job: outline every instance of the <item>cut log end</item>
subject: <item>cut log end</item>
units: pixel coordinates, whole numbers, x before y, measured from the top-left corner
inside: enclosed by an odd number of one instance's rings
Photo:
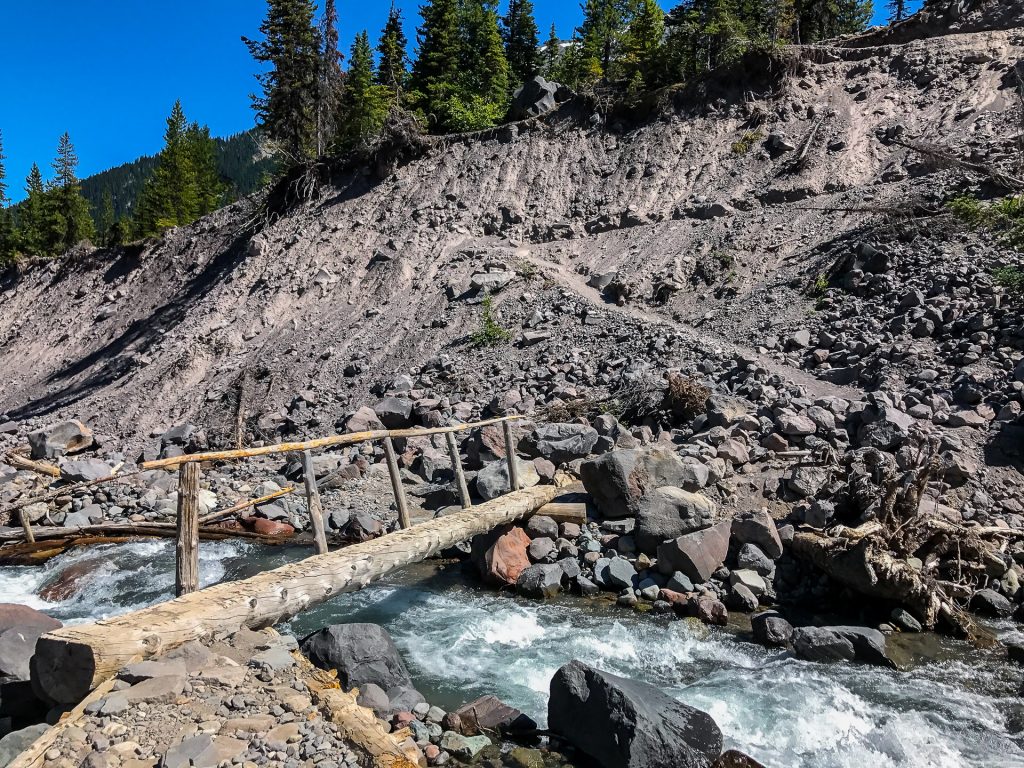
[[[106,676],[97,672],[96,659],[91,645],[45,634],[38,639],[31,669],[33,688],[36,693],[56,704],[70,705],[79,702]]]

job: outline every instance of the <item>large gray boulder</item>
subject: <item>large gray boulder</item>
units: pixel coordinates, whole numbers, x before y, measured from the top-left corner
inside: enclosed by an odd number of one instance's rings
[[[86,458],[82,459],[61,462],[59,466],[61,479],[72,483],[95,481],[107,477],[111,474],[111,467],[106,462],[99,459]]]
[[[413,402],[409,399],[393,397],[388,397],[374,406],[373,411],[381,423],[388,429],[400,429],[409,427],[412,423]]]
[[[30,433],[28,438],[31,449],[31,455],[33,459],[52,459],[68,454],[75,453],[88,449],[93,445],[94,439],[92,430],[80,421],[72,419],[68,421],[50,425]]]
[[[314,665],[323,669],[337,670],[338,680],[346,690],[369,683],[373,683],[386,691],[411,685],[411,679],[407,668],[391,636],[380,625],[365,623],[353,623],[328,626],[304,638],[300,645],[301,650]]]
[[[555,109],[558,103],[557,96],[560,87],[558,83],[547,81],[543,76],[538,75],[525,83],[514,92],[509,114],[511,120],[521,120],[542,115]]]
[[[46,722],[9,733],[0,739],[0,768],[5,768],[32,745],[42,735],[51,727]]]
[[[732,539],[740,544],[754,544],[766,555],[773,560],[778,559],[783,554],[783,547],[774,521],[766,511],[742,513],[734,518],[732,524]]]
[[[651,448],[615,450],[598,457],[583,462],[581,466],[581,477],[587,491],[604,517],[611,519],[635,516],[639,512],[643,499],[655,490],[665,486],[682,487],[689,476],[682,462],[674,452],[665,448]]]
[[[504,459],[486,464],[477,475],[475,483],[478,495],[485,500],[490,500],[510,492],[511,485],[509,479],[507,461]],[[535,486],[540,482],[540,477],[533,463],[521,460],[517,456],[516,461],[519,478],[520,488],[527,488]]]
[[[688,492],[680,488],[666,486],[655,490],[642,500],[637,514],[634,535],[638,551],[654,556],[661,542],[710,527],[717,514],[717,505],[701,494]]]
[[[600,671],[575,660],[560,668],[551,681],[548,714],[549,728],[605,768],[710,768],[722,753],[723,739],[720,729],[708,714],[679,702],[653,686]]]
[[[530,566],[521,572],[516,583],[516,588],[518,593],[527,597],[542,599],[555,597],[562,590],[562,583],[565,578],[565,572],[559,565],[538,563]]]
[[[543,457],[553,462],[556,466],[589,456],[597,442],[599,435],[595,429],[587,425],[566,423],[541,424],[520,442],[520,448],[530,457]]]
[[[662,543],[657,549],[657,568],[664,576],[670,576],[677,571],[681,572],[695,583],[706,583],[711,576],[725,561],[728,554],[731,531],[731,522],[725,521],[710,528],[682,536]]]

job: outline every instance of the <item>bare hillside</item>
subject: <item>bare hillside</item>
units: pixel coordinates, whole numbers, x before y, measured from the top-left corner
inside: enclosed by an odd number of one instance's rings
[[[483,407],[494,396],[518,389],[517,401],[540,404],[611,383],[611,372],[638,361],[664,368],[695,365],[709,349],[753,355],[792,379],[816,381],[795,358],[772,352],[770,339],[805,322],[816,301],[807,288],[836,261],[830,243],[843,242],[914,206],[932,206],[961,182],[893,141],[922,138],[983,162],[1011,154],[1021,109],[1012,67],[1024,54],[1024,33],[1013,29],[949,35],[869,48],[820,47],[796,52],[788,71],[669,96],[658,116],[638,126],[603,117],[572,103],[538,121],[504,128],[491,137],[441,140],[428,153],[379,182],[368,172],[347,175],[320,203],[290,214],[251,239],[244,232],[253,212],[242,203],[168,236],[139,253],[83,253],[28,271],[0,294],[0,410],[27,427],[63,416],[80,416],[108,434],[131,439],[188,419],[212,425],[233,423],[241,391],[244,415],[264,437],[281,425],[297,398],[316,408],[284,426],[322,433],[367,397],[368,389],[407,373],[422,394]],[[515,273],[494,299],[501,322],[519,336],[525,326],[541,338],[492,349],[471,349],[468,336],[481,325],[479,299],[469,296],[474,273]],[[586,284],[588,277],[616,271],[610,300]],[[526,381],[539,367],[555,374]]]

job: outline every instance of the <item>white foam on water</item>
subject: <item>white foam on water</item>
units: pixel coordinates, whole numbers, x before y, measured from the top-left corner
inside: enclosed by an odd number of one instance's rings
[[[575,658],[612,673],[648,681],[684,702],[709,712],[722,729],[728,746],[742,749],[771,768],[1006,768],[1024,765],[1024,751],[1010,739],[996,690],[1006,690],[1006,669],[961,662],[930,664],[907,673],[849,664],[827,665],[805,662],[737,640],[725,632],[714,630],[706,637],[695,635],[686,624],[606,612],[597,615],[574,604],[522,602],[506,596],[448,586],[443,592],[418,585],[375,585],[319,606],[294,622],[299,635],[333,622],[372,621],[387,626],[405,656],[418,686],[458,703],[491,692],[544,723],[551,677],[561,665]],[[0,599],[33,605],[71,622],[109,616],[169,598],[173,590],[174,547],[171,541],[147,541],[72,552],[39,568],[0,568]],[[199,549],[202,585],[246,574],[291,555],[264,551],[240,542],[204,542]],[[68,567],[84,568],[77,595],[51,605],[37,597],[38,590]]]

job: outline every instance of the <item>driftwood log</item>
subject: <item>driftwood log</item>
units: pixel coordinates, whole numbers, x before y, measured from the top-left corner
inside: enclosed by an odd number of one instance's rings
[[[219,632],[234,632],[244,627],[260,628],[274,625],[340,593],[356,591],[400,567],[417,562],[455,544],[531,514],[563,492],[558,486],[540,486],[508,494],[468,510],[429,521],[376,539],[278,568],[242,581],[220,584],[141,610],[91,624],[64,628],[41,636],[35,651],[35,684],[54,702],[74,703],[121,668],[133,656],[151,657],[181,644]]]

